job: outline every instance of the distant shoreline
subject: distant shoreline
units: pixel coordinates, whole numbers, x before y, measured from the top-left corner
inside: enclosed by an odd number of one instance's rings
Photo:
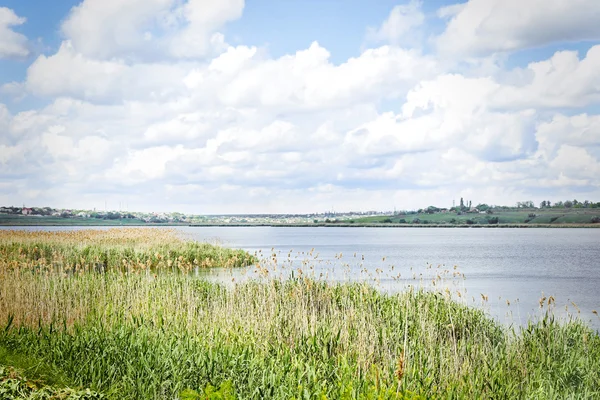
[[[115,228],[136,227],[246,227],[257,227],[308,228],[312,227],[327,228],[392,228],[487,228],[485,229],[494,228],[498,229],[509,228],[527,228],[531,229],[540,228],[600,228],[600,224],[507,224],[475,224],[471,225],[461,224],[404,224],[374,223],[370,224],[350,223],[308,223],[304,224],[300,223],[279,224],[259,223],[254,224],[248,223],[236,223],[228,224],[224,223],[206,224],[195,224],[167,223],[153,224],[149,223],[133,224],[99,223],[95,224],[51,223],[32,223],[10,224],[0,222],[0,227],[88,227],[92,228],[99,227],[111,227]]]
[[[600,224],[490,224],[486,225],[482,224],[475,224],[471,225],[461,224],[392,224],[387,223],[373,224],[347,223],[315,223],[311,224],[291,223],[289,224],[189,224],[188,227],[325,227],[329,228],[342,227],[365,228],[600,228]]]

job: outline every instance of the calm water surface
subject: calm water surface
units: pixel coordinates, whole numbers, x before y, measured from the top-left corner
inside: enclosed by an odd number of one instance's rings
[[[258,272],[252,267],[245,269],[220,269],[202,272],[207,278],[227,282],[270,276],[309,275],[334,281],[369,281],[386,291],[404,290],[408,285],[429,287],[446,288],[453,293],[460,292],[462,301],[482,307],[503,323],[519,325],[525,323],[529,316],[540,316],[539,298],[553,296],[556,300],[556,314],[564,316],[568,312],[576,314],[580,309],[580,316],[595,328],[600,330],[600,320],[591,310],[600,311],[600,229],[537,228],[533,229],[383,228],[359,228],[223,227],[176,227],[179,232],[194,240],[216,242],[225,246],[244,249],[263,256],[262,264],[268,270],[268,274]],[[74,227],[21,227],[15,229],[69,230],[86,228]],[[452,276],[459,271],[463,276]],[[482,295],[488,296],[485,302]]]

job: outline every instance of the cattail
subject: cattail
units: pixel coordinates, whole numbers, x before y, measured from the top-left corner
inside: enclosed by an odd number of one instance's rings
[[[397,368],[395,372],[395,375],[398,381],[401,382],[404,375],[405,367],[405,361],[404,352],[402,352],[398,358],[397,363]]]

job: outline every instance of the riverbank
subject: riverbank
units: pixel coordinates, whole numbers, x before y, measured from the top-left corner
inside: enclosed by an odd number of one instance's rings
[[[294,223],[286,224],[248,224],[244,223],[234,224],[190,224],[189,227],[305,227],[309,228],[320,227],[341,227],[364,228],[600,228],[600,224],[577,224],[573,223],[567,224],[492,224],[485,225],[447,224],[410,224],[380,223],[326,223],[298,224]]]
[[[600,395],[600,335],[575,318],[563,324],[553,317],[554,298],[541,299],[539,318],[531,320],[522,331],[503,326],[480,310],[472,308],[452,293],[425,291],[412,286],[400,293],[384,293],[365,283],[330,283],[301,277],[284,281],[268,278],[270,271],[259,262],[254,266],[265,280],[225,285],[207,282],[186,274],[188,268],[172,268],[184,263],[187,252],[158,252],[155,246],[165,242],[162,231],[145,240],[135,228],[119,235],[93,236],[74,232],[61,242],[42,242],[7,234],[0,255],[0,347],[51,366],[75,385],[103,393],[109,398],[200,398],[210,392],[220,392],[223,398],[257,399],[322,398],[532,398],[591,398]],[[112,266],[99,272],[95,267],[99,259],[82,253],[88,246],[109,255],[126,248],[106,264]],[[131,256],[124,269],[117,264],[118,257]],[[158,263],[146,269],[142,258]],[[63,268],[78,259],[78,269]],[[47,232],[48,240],[64,235]]]

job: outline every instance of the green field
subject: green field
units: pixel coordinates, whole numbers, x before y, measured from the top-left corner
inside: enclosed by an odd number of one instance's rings
[[[547,210],[542,210],[513,211],[495,210],[491,214],[471,213],[463,213],[460,215],[454,212],[429,214],[425,213],[415,214],[400,214],[385,216],[377,216],[361,218],[343,222],[347,223],[364,224],[371,224],[375,223],[388,224],[433,224],[466,225],[469,219],[474,225],[490,225],[489,219],[497,217],[498,220],[497,224],[504,224],[519,225],[524,224],[531,225],[544,224],[558,225],[565,224],[593,224],[592,219],[595,217],[600,218],[600,209],[570,209]],[[535,216],[530,216],[530,214],[535,214]],[[420,220],[415,223],[415,219]],[[595,224],[600,226],[600,222]]]
[[[103,226],[101,225],[119,226],[151,225],[141,220],[133,218],[127,218],[111,220],[112,219],[84,218],[65,218],[57,216],[31,216],[8,214],[0,214],[0,225],[19,226],[57,225],[60,226],[64,225],[71,226]]]
[[[196,267],[241,266],[250,262],[267,277],[268,269],[247,253],[185,242],[166,230],[122,229],[105,231],[49,232],[0,232],[0,398],[42,398],[43,392],[60,393],[62,398],[167,399],[407,399],[444,398],[596,398],[600,395],[600,335],[576,319],[562,324],[553,318],[553,298],[540,300],[540,319],[532,320],[524,330],[514,330],[499,324],[480,310],[469,307],[449,291],[431,292],[408,287],[403,293],[385,294],[366,284],[333,284],[303,277],[285,281],[269,279],[224,285],[204,281],[189,273]],[[437,271],[443,275],[457,271]],[[8,397],[20,390],[22,394]]]

